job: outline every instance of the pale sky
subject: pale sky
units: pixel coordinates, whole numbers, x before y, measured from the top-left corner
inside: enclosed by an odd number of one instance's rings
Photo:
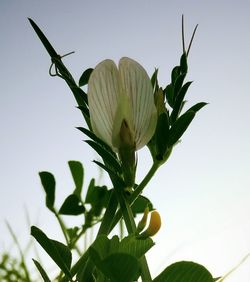
[[[150,75],[159,66],[159,79],[162,86],[169,83],[171,69],[178,63],[181,52],[181,14],[185,15],[186,36],[187,42],[195,25],[200,24],[190,54],[188,79],[194,81],[188,93],[188,107],[199,101],[209,102],[208,106],[200,111],[172,155],[168,163],[160,169],[145,191],[162,216],[163,227],[155,238],[156,245],[148,255],[150,265],[154,276],[172,262],[180,260],[193,260],[205,265],[215,277],[226,273],[250,252],[250,175],[249,171],[250,153],[249,109],[250,99],[249,83],[250,47],[250,1],[180,1],[136,0],[76,1],[56,0],[52,1],[0,0],[0,32],[1,36],[0,51],[1,72],[0,85],[0,126],[1,130],[0,153],[0,215],[0,250],[8,249],[10,238],[3,220],[8,220],[24,245],[29,240],[29,229],[27,225],[24,206],[28,209],[31,221],[53,238],[58,238],[56,222],[44,206],[44,194],[39,181],[38,172],[44,169],[53,172],[57,180],[57,207],[61,204],[65,196],[71,192],[73,185],[67,164],[67,160],[80,160],[85,166],[85,188],[92,176],[98,176],[98,170],[92,161],[97,155],[82,141],[85,137],[74,128],[85,125],[70,90],[60,78],[51,78],[48,74],[50,59],[26,18],[31,17],[45,33],[60,55],[73,51],[77,52],[63,60],[77,81],[86,68],[93,67],[102,60],[109,58],[117,62],[123,56],[131,57],[141,63]],[[139,151],[138,181],[143,177],[151,163],[147,148]],[[250,281],[250,260],[247,267],[242,266],[237,273],[226,281]],[[100,184],[109,184],[105,173],[100,180]]]

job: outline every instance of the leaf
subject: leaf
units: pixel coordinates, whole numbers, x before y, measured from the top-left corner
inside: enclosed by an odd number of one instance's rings
[[[174,88],[172,84],[168,84],[170,85],[167,85],[163,92],[165,93],[166,98],[169,105],[169,106],[173,108],[174,104]]]
[[[191,111],[188,111],[185,113],[179,118],[177,120],[172,126],[169,132],[168,148],[174,145],[180,138],[186,130],[193,119],[195,115],[195,112]]]
[[[39,174],[43,188],[44,188],[46,195],[46,204],[47,208],[54,212],[55,191],[55,186],[56,184],[54,176],[50,172],[44,171],[42,172],[39,173]]]
[[[77,127],[77,129],[84,133],[86,135],[91,139],[96,142],[100,145],[116,158],[117,158],[115,153],[112,150],[109,145],[108,145],[99,138],[91,131],[85,128],[81,127]]]
[[[51,282],[51,281],[48,276],[44,269],[43,268],[40,264],[39,262],[34,259],[32,259],[36,267],[40,273],[42,277],[44,282]]]
[[[187,91],[192,82],[189,82],[185,83],[179,92],[179,93],[176,98],[175,101],[174,105],[173,110],[170,116],[171,124],[173,124],[176,120],[177,119],[181,109],[182,103],[186,94]]]
[[[187,54],[184,52],[181,57],[180,60],[180,70],[182,74],[187,74],[188,68],[187,58]]]
[[[201,103],[198,103],[193,106],[189,109],[188,108],[187,112],[192,111],[196,113],[197,112],[202,108],[208,104],[209,103],[203,102],[199,102]]]
[[[85,212],[85,208],[77,195],[73,194],[70,194],[65,200],[59,211],[59,214],[68,215],[77,215],[82,214]]]
[[[153,205],[149,199],[144,196],[140,195],[139,195],[137,199],[135,201],[132,206],[132,210],[133,214],[145,213],[144,212],[146,207],[148,207],[150,211],[151,210],[153,209]]]
[[[114,171],[116,171],[121,174],[122,172],[121,166],[120,165],[117,159],[109,152],[100,145],[97,143],[91,140],[86,140],[85,142],[91,146],[103,159],[106,164],[107,165],[111,167]]]
[[[158,69],[156,68],[151,78],[151,83],[155,93],[156,89],[157,91],[159,87],[158,82],[158,77],[157,79],[158,73]]]
[[[81,193],[83,184],[84,175],[84,171],[83,167],[81,163],[77,161],[70,161],[68,162],[70,169],[75,185],[75,189],[74,194],[78,196],[79,198],[81,197]]]
[[[168,267],[159,275],[152,281],[155,282],[195,282],[212,282],[214,281],[211,274],[209,272],[205,267],[199,264],[192,262],[186,261],[182,261],[173,264]]]
[[[179,66],[175,66],[172,70],[171,75],[171,81],[172,85],[174,85],[176,81],[177,77],[178,78],[180,74],[180,68]]]
[[[174,85],[174,102],[176,99],[177,95],[178,95],[181,88],[183,84],[186,74],[180,74],[177,78]]]
[[[137,259],[133,256],[123,253],[115,253],[110,255],[101,262],[100,266],[101,270],[107,277],[111,279],[111,282],[130,282],[134,281],[135,278],[137,278],[139,271],[139,263]]]
[[[47,253],[59,267],[64,273],[64,274],[70,278],[72,278],[70,273],[70,269],[72,261],[72,256],[70,251],[68,247],[61,243],[57,241],[48,238],[45,233],[44,233],[38,228],[32,225],[31,230],[31,235],[34,237]]]
[[[90,76],[93,70],[93,68],[89,68],[85,70],[81,76],[79,80],[79,86],[81,87],[87,84]]]
[[[164,113],[164,112],[159,115],[156,128],[155,135],[156,154],[156,159],[159,160],[163,160],[163,157],[167,149],[168,144],[169,132],[169,119],[167,113]]]

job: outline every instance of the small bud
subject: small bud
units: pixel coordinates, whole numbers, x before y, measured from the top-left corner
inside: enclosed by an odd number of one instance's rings
[[[155,210],[151,213],[151,215],[150,222],[148,227],[143,233],[138,236],[138,238],[143,239],[145,238],[154,236],[159,230],[161,226],[161,218],[159,213]]]
[[[149,210],[149,209],[147,206],[144,211],[143,217],[142,218],[138,224],[137,228],[137,232],[139,233],[145,228],[147,221]]]

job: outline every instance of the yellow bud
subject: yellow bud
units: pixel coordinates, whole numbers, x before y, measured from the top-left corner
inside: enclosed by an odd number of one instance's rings
[[[139,233],[145,228],[147,221],[149,210],[149,209],[147,206],[144,211],[143,217],[142,218],[138,224],[137,228],[137,232]]]
[[[161,218],[159,213],[155,210],[151,213],[151,215],[150,222],[148,227],[143,233],[138,236],[138,238],[145,238],[154,236],[159,230],[161,226]]]

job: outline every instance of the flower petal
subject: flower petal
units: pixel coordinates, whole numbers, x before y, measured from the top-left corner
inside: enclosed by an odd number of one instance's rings
[[[115,115],[117,109],[119,97],[121,92],[121,87],[119,81],[119,75],[118,70],[115,64],[112,60],[104,60],[96,66],[91,75],[88,84],[88,100],[90,113],[90,117],[92,128],[95,134],[109,145],[112,147],[112,134],[113,126]]]
[[[120,74],[123,92],[127,94],[131,103],[132,108],[133,118],[132,116],[133,129],[135,136],[136,149],[138,150],[149,142],[153,135],[155,130],[157,119],[157,113],[156,108],[154,103],[153,90],[150,79],[143,67],[135,61],[129,58],[124,57],[120,60],[119,65],[119,74]]]

